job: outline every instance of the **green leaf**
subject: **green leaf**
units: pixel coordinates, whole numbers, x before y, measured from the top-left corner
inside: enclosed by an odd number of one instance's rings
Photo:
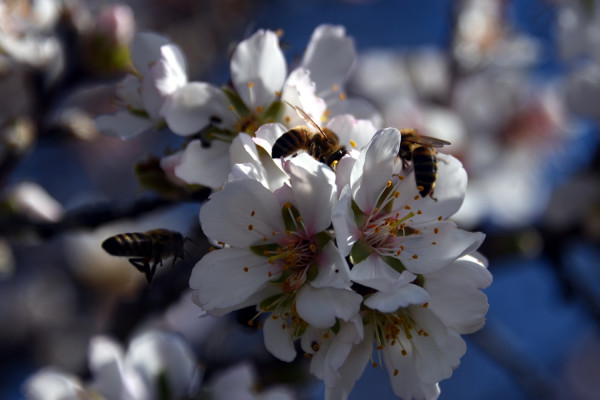
[[[355,265],[359,263],[368,257],[373,251],[370,245],[362,240],[358,240],[360,241],[355,242],[350,252],[350,260],[353,265]]]
[[[298,222],[300,217],[300,214],[296,207],[290,204],[291,203],[286,203],[282,208],[281,212],[283,221],[287,231],[293,232],[297,231]]]
[[[227,86],[222,86],[223,91],[228,98],[231,104],[234,108],[236,112],[239,116],[243,116],[248,115],[250,111],[241,98],[233,89]]]
[[[394,257],[390,256],[381,256],[382,260],[396,271],[399,273],[401,273],[406,270],[406,268],[400,260]]]

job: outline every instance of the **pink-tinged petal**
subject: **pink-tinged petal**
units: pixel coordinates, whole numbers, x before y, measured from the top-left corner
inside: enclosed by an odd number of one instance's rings
[[[182,154],[180,164],[175,167],[175,175],[180,179],[190,184],[198,184],[216,189],[220,187],[225,181],[230,170],[230,163],[228,155],[229,144],[219,141],[213,141],[210,147],[206,148],[202,146],[200,140],[194,140],[188,144]]]
[[[486,295],[480,290],[489,286],[492,281],[492,276],[486,268],[472,256],[463,256],[447,267],[426,276],[424,288],[432,295],[429,301],[429,309],[435,313],[447,327],[451,328],[462,334],[472,333],[482,328],[485,323],[485,316],[489,307]]]
[[[271,265],[266,257],[256,255],[245,249],[224,248],[210,252],[203,257],[193,268],[189,283],[191,288],[197,290],[196,299],[204,310],[209,311],[214,308],[223,308],[234,307],[243,302],[266,285],[269,280],[276,279],[282,271],[277,271],[277,267]]]
[[[326,165],[317,161],[306,153],[303,153],[283,163],[284,170],[289,174],[294,198],[293,204],[298,210],[302,219],[302,224],[305,228],[308,235],[312,235],[320,232],[328,228],[331,223],[331,213],[334,203],[337,198],[337,193],[335,183],[335,173]]]
[[[279,40],[276,34],[271,31],[258,30],[254,35],[238,44],[232,56],[230,67],[233,85],[244,102],[252,112],[257,112],[260,106],[263,110],[276,99],[276,92],[281,92],[287,73],[287,67],[285,58],[279,46]]]
[[[450,221],[441,222],[418,227],[420,234],[406,236],[403,242],[404,249],[399,257],[407,269],[416,274],[426,273],[436,271],[446,266],[458,258],[475,250],[480,246],[486,236],[480,232],[470,232],[458,229],[454,223]]]
[[[413,318],[428,335],[414,335],[411,340],[417,354],[415,362],[417,374],[424,383],[430,384],[434,384],[451,376],[453,370],[460,364],[460,358],[466,353],[466,344],[459,334],[453,330],[446,328],[433,312],[422,307],[412,306],[410,309]]]
[[[289,362],[293,361],[296,356],[296,352],[292,338],[287,326],[280,318],[275,319],[271,316],[265,320],[263,327],[264,342],[267,349],[274,356],[283,361]]]
[[[134,110],[139,110],[143,109],[143,105],[140,90],[141,92],[141,82],[138,76],[132,75],[127,75],[122,81],[118,83],[115,90],[117,97],[123,101]]]
[[[347,321],[353,316],[358,313],[362,300],[362,296],[351,290],[347,289],[323,288],[315,288],[310,285],[304,285],[298,292],[296,298],[296,308],[299,316],[305,321],[311,325],[318,328],[327,328],[333,326],[338,318]]]
[[[353,115],[347,114],[334,116],[325,126],[336,133],[342,145],[346,146],[347,149],[353,148],[359,150],[366,146],[373,137],[377,130],[369,120],[361,119],[356,119]]]
[[[394,128],[387,128],[377,132],[371,141],[360,155],[353,168],[351,175],[351,186],[354,200],[362,211],[368,215],[372,213],[382,192],[386,187],[387,183],[392,175],[394,163],[400,146],[400,132]]]
[[[333,115],[340,115],[349,114],[360,120],[369,120],[376,129],[380,129],[383,127],[384,119],[380,112],[375,108],[373,104],[366,100],[361,98],[350,97],[345,99],[342,101],[331,101],[329,98],[327,103],[329,106],[328,111]]]
[[[141,32],[136,33],[130,45],[131,58],[135,68],[142,76],[146,74],[147,70],[160,58],[160,48],[164,45],[170,44],[170,41],[167,37],[151,32]]]
[[[317,276],[314,280],[310,282],[311,286],[318,288],[331,287],[341,289],[349,287],[351,283],[349,276],[350,271],[347,263],[338,250],[333,241],[329,241],[318,256],[318,265],[319,271]]]
[[[291,72],[284,85],[281,99],[292,105],[301,109],[317,124],[321,125],[321,119],[327,107],[324,100],[315,95],[315,84],[310,78],[310,72],[303,68],[298,68]],[[289,127],[294,127],[300,125],[305,125],[308,123],[293,109],[286,105],[284,117]]]
[[[235,116],[229,109],[229,102],[225,95],[221,89],[207,83],[201,82],[191,82],[177,90],[167,99],[161,111],[169,127],[174,133],[185,136],[197,133],[211,123],[218,126],[230,127],[235,125]]]
[[[270,241],[285,230],[281,216],[281,207],[273,193],[259,182],[252,180],[241,180],[226,183],[221,191],[213,194],[208,201],[200,208],[200,221],[204,232],[210,239],[229,244],[235,247],[246,247],[264,242],[265,237]]]
[[[355,265],[350,272],[350,277],[352,281],[378,290],[391,291],[394,287],[394,282],[398,282],[400,280],[406,280],[407,276],[404,277],[383,261],[379,254],[371,254],[364,260]]]
[[[338,193],[341,193],[345,186],[350,186],[350,181],[351,173],[359,153],[351,150],[349,154],[343,157],[338,163],[336,167],[336,184]]]
[[[341,86],[347,79],[356,57],[353,39],[346,36],[345,28],[343,26],[323,25],[319,25],[314,31],[303,57],[302,66],[311,71],[311,75],[312,79],[316,84],[318,91],[323,91],[332,89],[336,85]]]
[[[400,346],[387,346],[383,353],[385,366],[388,373],[392,389],[397,396],[406,399],[415,399],[434,400],[438,398],[440,394],[440,390],[437,383],[431,384],[422,382],[417,374],[415,367],[415,359],[418,355],[410,345],[404,349]],[[404,350],[406,354],[401,353]]]
[[[342,191],[339,200],[335,206],[332,213],[332,222],[336,236],[336,241],[340,252],[344,257],[349,254],[353,244],[360,238],[361,233],[356,224],[351,208],[351,197],[350,188],[347,184]]]
[[[417,285],[411,284],[407,284],[403,285],[400,285],[393,290],[388,292],[379,291],[371,295],[365,300],[364,304],[370,308],[385,313],[391,313],[396,311],[400,308],[404,308],[410,305],[415,304],[422,305],[429,299],[429,295],[427,291]]]
[[[103,134],[112,137],[118,137],[124,140],[127,140],[144,132],[154,128],[154,124],[153,121],[146,117],[137,116],[125,110],[123,110],[111,115],[99,115],[94,121],[96,129]]]

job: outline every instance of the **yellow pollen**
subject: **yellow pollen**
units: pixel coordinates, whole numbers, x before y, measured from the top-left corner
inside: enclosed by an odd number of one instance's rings
[[[282,324],[281,326],[282,330],[286,330],[287,327],[286,324]]]
[[[279,317],[276,315],[272,314],[271,317],[273,320],[277,320]]]
[[[373,362],[372,365],[374,368],[377,368],[378,364],[375,362]]]
[[[402,181],[405,179],[404,176],[398,176],[398,179]]]
[[[394,193],[394,197],[397,198],[398,198],[400,194],[401,193],[397,191]]]
[[[397,370],[396,368],[393,373],[394,376],[397,376],[399,372],[398,368]]]
[[[411,257],[414,259],[418,259],[418,255],[415,254]]]
[[[418,194],[417,196],[416,194],[414,197],[414,200],[418,200],[419,198]]]
[[[423,329],[420,330],[416,333],[420,336],[423,335],[424,331]]]
[[[262,113],[263,112],[263,108],[262,106],[258,106],[256,110],[258,113]]]
[[[434,233],[437,234],[439,233],[439,229],[438,228],[434,228]]]
[[[339,96],[338,96],[341,101],[347,100],[345,99],[347,98],[346,94],[342,93],[340,93]]]
[[[249,271],[248,267],[244,267],[243,271],[244,269],[244,272],[248,272]]]
[[[253,230],[253,225],[251,224],[247,226],[249,227],[248,228],[249,230]]]
[[[284,204],[284,207],[289,209],[292,206],[291,203],[287,202]]]
[[[421,232],[417,229],[414,229],[414,234],[418,234]]]
[[[299,215],[296,219],[297,222],[301,222],[302,221],[302,217],[300,216]]]
[[[249,87],[247,88],[252,88],[254,87],[254,83],[252,82],[248,82],[247,86]]]
[[[408,355],[407,354],[406,350],[404,349],[402,349],[401,354],[404,356]]]
[[[309,247],[310,249],[313,253],[317,251],[317,247],[313,244],[312,243]]]
[[[276,232],[274,231],[272,231],[272,235],[275,236],[276,234]]]
[[[336,84],[335,83],[332,87],[333,91],[337,91],[336,92],[339,90],[339,86]]]
[[[323,336],[324,339],[328,339],[330,336],[329,332],[326,332]]]
[[[441,217],[440,215],[438,218],[438,221],[442,221],[443,219],[442,215]]]
[[[350,140],[350,145],[354,148],[356,148],[357,145],[355,141],[354,140]]]
[[[386,187],[389,187],[387,188],[391,187],[392,183],[391,181],[387,181]]]
[[[423,336],[428,337],[429,335],[426,331],[425,333],[424,331]]]
[[[424,308],[428,308],[429,303],[427,302],[426,302],[421,306]]]
[[[253,209],[250,215],[253,217],[255,215],[255,211]]]
[[[286,115],[285,120],[288,124],[289,123],[291,119],[289,118],[291,117],[287,116]]]
[[[234,111],[234,106],[233,105],[229,105],[229,107],[228,108],[232,111]]]
[[[434,241],[430,243],[433,245],[437,245],[437,242]]]
[[[282,37],[284,33],[283,29],[277,29],[275,32],[278,37]]]
[[[376,207],[374,209],[374,213],[378,213],[379,209],[380,208]]]
[[[262,320],[261,323],[260,321],[257,327],[258,329],[262,329],[263,325],[263,324]]]
[[[254,325],[254,321],[252,320],[250,320],[246,323],[250,326],[253,326]]]
[[[270,270],[268,273],[268,277],[272,277],[272,274]]]
[[[261,240],[266,241],[268,240],[267,237],[262,237],[264,238]]]
[[[423,191],[424,189],[425,188],[421,185],[418,185],[417,187],[419,191]]]
[[[405,204],[404,209],[409,210],[412,208],[408,205],[406,205]]]
[[[379,351],[383,349],[383,346],[382,345],[378,345],[377,348],[378,352]]]
[[[419,210],[418,209],[417,214],[421,215],[423,213],[421,212],[423,211]]]
[[[213,251],[217,249],[213,246],[210,246],[209,251]]]

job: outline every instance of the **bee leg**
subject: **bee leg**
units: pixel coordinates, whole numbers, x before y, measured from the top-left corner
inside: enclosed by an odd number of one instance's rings
[[[153,277],[156,265],[155,264],[151,270],[150,266],[148,260],[147,260],[143,258],[132,258],[128,261],[141,272],[145,274],[148,284],[151,284]]]

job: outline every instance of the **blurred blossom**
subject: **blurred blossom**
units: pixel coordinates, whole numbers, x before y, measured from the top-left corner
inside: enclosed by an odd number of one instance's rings
[[[600,109],[596,106],[600,100],[600,63],[588,61],[580,64],[571,69],[565,79],[565,99],[570,109],[575,113],[581,116],[594,119],[600,122]]]
[[[40,185],[32,182],[21,182],[11,189],[7,199],[10,206],[15,213],[23,215],[32,220],[38,222],[56,222],[60,221],[64,213],[64,207],[56,200]]]
[[[31,376],[23,385],[23,393],[28,400],[74,400],[83,398],[94,395],[84,388],[83,384],[77,376],[65,372],[54,367],[48,367]]]
[[[535,40],[513,32],[507,23],[506,12],[506,2],[493,0],[466,0],[460,5],[454,41],[454,55],[459,65],[466,69],[478,68],[493,65],[505,67],[523,67],[532,65],[538,59],[539,47]]]
[[[132,40],[135,33],[135,18],[132,9],[128,6],[124,4],[115,4],[102,9],[98,15],[96,21],[96,33],[102,35],[116,43],[128,44]]]
[[[568,60],[582,56],[587,56],[593,58],[596,62],[600,62],[600,2],[596,0],[558,0],[557,2],[559,7],[556,21],[558,49],[562,57]]]

